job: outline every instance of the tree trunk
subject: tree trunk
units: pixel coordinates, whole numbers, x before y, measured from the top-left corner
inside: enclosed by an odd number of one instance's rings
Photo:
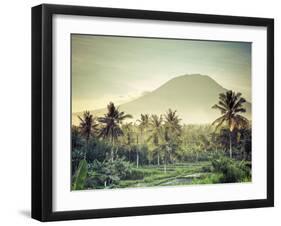
[[[87,138],[86,143],[86,147],[84,155],[84,160],[86,160],[86,156],[88,151],[89,145],[88,144],[89,142]]]
[[[246,146],[246,140],[244,140],[243,143],[243,159],[246,160],[247,160]]]
[[[231,132],[229,134],[229,147],[230,149],[229,150],[230,158],[232,158],[232,145]]]
[[[111,140],[112,138],[111,143],[112,144],[111,151],[111,162],[115,161],[114,160],[114,139],[112,135],[112,137]]]
[[[160,164],[160,160],[159,151],[157,154],[157,163],[159,167]]]
[[[166,165],[166,158],[164,161],[164,172],[166,175],[167,170]]]
[[[115,158],[118,158],[118,146],[116,146],[115,151],[115,155],[114,153]]]
[[[137,150],[137,156],[136,163],[138,169],[139,163],[139,152]]]
[[[111,162],[115,161],[114,160],[114,151],[112,146],[111,148]]]

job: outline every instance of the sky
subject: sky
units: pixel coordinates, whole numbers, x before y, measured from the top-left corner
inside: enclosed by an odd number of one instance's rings
[[[189,40],[123,37],[109,36],[81,35],[71,34],[72,56],[72,112],[80,112],[86,110],[93,110],[103,108],[111,101],[117,104],[125,103],[138,97],[159,87],[166,82],[175,77],[186,74],[200,74],[210,76],[226,89],[231,89],[237,92],[241,92],[246,99],[251,102],[251,43],[239,42],[228,42]]]

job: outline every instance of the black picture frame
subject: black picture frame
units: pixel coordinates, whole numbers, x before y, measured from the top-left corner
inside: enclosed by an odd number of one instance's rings
[[[128,216],[158,214],[218,210],[239,209],[246,208],[269,207],[274,206],[274,19],[262,18],[227,16],[183,13],[110,8],[106,8],[75,6],[57,5],[43,4],[32,8],[32,218],[42,221],[71,220],[76,219],[118,217]],[[254,200],[217,202],[186,204],[177,204],[154,206],[85,210],[79,210],[56,212],[52,210],[52,114],[53,107],[52,100],[52,20],[54,14],[125,18],[189,22],[201,23],[256,26],[267,27],[267,140],[267,198]]]

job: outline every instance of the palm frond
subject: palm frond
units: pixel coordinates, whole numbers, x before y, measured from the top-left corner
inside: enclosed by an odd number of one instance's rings
[[[226,112],[228,110],[222,107],[217,104],[216,104],[211,107],[214,109],[219,109],[220,110],[222,114]]]
[[[213,109],[217,109],[221,111],[222,116],[215,120],[212,124],[212,125],[216,125],[216,129],[221,126],[224,122],[228,123],[229,130],[231,131],[235,128],[239,128],[246,125],[248,120],[244,117],[238,114],[238,113],[242,113],[246,112],[246,110],[243,106],[243,105],[246,101],[242,96],[241,92],[236,93],[231,90],[229,90],[224,93],[220,93],[219,96],[219,102],[212,107]]]

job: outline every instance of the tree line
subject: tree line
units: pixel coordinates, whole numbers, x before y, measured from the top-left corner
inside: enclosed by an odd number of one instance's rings
[[[230,90],[223,93],[219,94],[218,101],[212,108],[220,111],[221,116],[209,125],[190,125],[182,124],[176,110],[168,109],[165,113],[160,115],[154,114],[140,114],[140,118],[133,122],[128,122],[133,116],[122,111],[111,102],[107,105],[107,113],[102,117],[94,117],[89,111],[85,111],[82,116],[78,116],[80,121],[78,126],[72,126],[72,173],[74,173],[78,167],[79,163],[83,158],[87,162],[92,162],[96,160],[102,162],[114,162],[121,158],[134,164],[138,168],[140,164],[145,165],[162,165],[165,173],[167,169],[167,164],[174,164],[172,163],[206,160],[213,154],[218,152],[226,154],[231,158],[251,160],[251,126],[249,121],[240,114],[246,112],[246,110],[243,105],[247,101],[243,98],[241,93],[236,93]]]

